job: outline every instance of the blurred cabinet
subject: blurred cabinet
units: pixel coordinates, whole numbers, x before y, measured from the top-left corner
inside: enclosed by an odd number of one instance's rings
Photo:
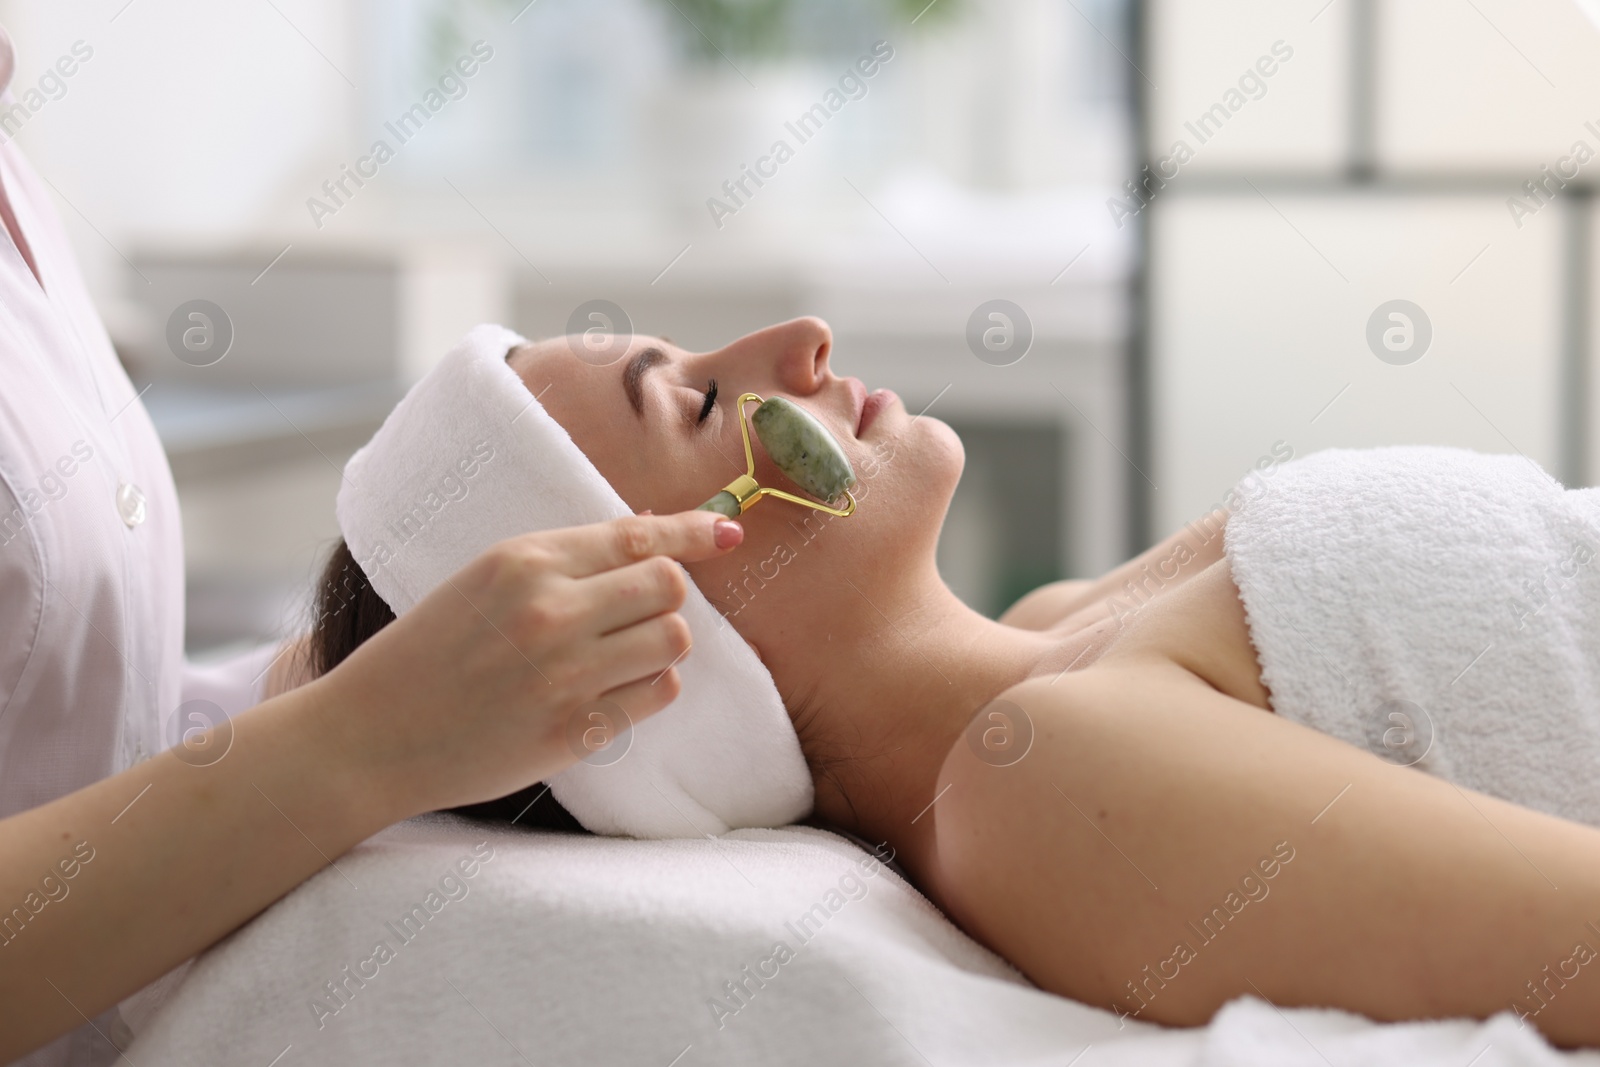
[[[231,253],[163,251],[135,257],[134,311],[113,322],[115,337],[168,453],[182,505],[188,589],[188,647],[194,653],[298,630],[315,571],[339,532],[333,510],[344,462],[371,436],[403,391],[467,329],[480,321],[505,319],[509,279],[497,260],[460,247],[421,246],[405,249],[307,256],[264,249]],[[202,329],[217,347],[211,352],[184,352],[181,337],[186,329]],[[195,301],[209,302],[194,320]]]
[[[135,257],[142,283],[128,287],[145,316],[136,358],[141,375],[151,380],[210,388],[321,388],[376,381],[414,381],[471,325],[506,317],[509,279],[499,257],[473,244],[424,243],[390,249],[308,253],[289,246],[224,253],[173,251],[148,252]],[[232,333],[231,347],[218,361],[197,367],[176,356],[169,335],[172,320],[193,300],[206,300],[223,309]]]

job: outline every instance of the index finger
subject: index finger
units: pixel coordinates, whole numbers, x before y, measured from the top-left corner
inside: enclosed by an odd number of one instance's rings
[[[743,539],[742,525],[714,512],[694,510],[665,516],[635,515],[590,525],[542,532],[534,536],[556,556],[558,569],[574,579],[607,571],[661,554],[684,563],[716,557],[737,546]]]

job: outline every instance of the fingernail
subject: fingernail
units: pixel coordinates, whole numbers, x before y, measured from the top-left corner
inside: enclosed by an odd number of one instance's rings
[[[652,515],[654,510],[647,508],[636,512],[637,515]]]
[[[741,524],[733,520],[723,519],[714,524],[714,539],[716,546],[720,549],[727,549],[732,548],[740,544],[743,538],[743,529]]]

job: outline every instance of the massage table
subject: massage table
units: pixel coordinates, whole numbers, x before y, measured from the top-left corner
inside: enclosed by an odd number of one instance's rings
[[[132,1025],[138,1037],[126,1052],[133,1064],[296,1065],[570,1064],[693,1067],[710,1064],[1048,1065],[1055,1067],[1394,1064],[1493,1067],[1497,1065],[1600,1064],[1600,1052],[1558,1053],[1508,1011],[1489,1019],[1379,1025],[1338,1011],[1277,1009],[1251,996],[1233,1001],[1204,1028],[1168,1029],[1039,991],[1004,961],[966,936],[879,858],[840,836],[807,827],[736,831],[718,838],[648,841],[534,832],[432,814],[391,827],[361,844],[170,977],[164,1001]]]

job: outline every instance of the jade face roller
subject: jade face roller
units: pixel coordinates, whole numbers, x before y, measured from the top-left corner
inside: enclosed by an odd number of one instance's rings
[[[808,411],[781,396],[764,400],[755,393],[744,393],[737,400],[747,471],[697,509],[716,512],[735,519],[765,496],[773,496],[843,518],[852,514],[857,503],[848,490],[857,480],[845,454],[834,436]],[[848,499],[848,507],[839,509],[756,483],[755,466],[750,439],[750,426],[753,422],[758,437],[776,466],[805,491],[830,504],[842,494]],[[745,404],[752,400],[759,404],[753,416],[745,417]]]

